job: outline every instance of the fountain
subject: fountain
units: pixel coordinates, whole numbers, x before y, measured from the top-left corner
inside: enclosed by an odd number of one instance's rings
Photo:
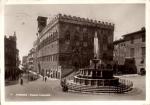
[[[131,81],[127,81],[119,79],[118,77],[114,77],[113,74],[113,70],[111,64],[107,64],[105,63],[100,59],[99,58],[99,50],[97,34],[95,31],[94,44],[94,60],[93,58],[90,62],[90,66],[91,67],[87,68],[80,69],[77,75],[75,75],[73,80],[69,80],[67,81],[65,87],[66,85],[69,91],[82,92],[89,92],[102,93],[102,92],[106,93],[110,92],[114,93],[119,92],[119,93],[126,92],[132,89],[133,85]]]

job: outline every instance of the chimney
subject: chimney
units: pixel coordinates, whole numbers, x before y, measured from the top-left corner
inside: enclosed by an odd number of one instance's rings
[[[38,31],[39,33],[46,27],[47,23],[47,17],[38,16],[37,20],[38,22]]]

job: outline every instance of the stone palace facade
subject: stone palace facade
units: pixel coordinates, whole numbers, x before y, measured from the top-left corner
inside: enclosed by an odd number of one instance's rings
[[[36,67],[39,73],[43,75],[47,75],[53,78],[60,78],[66,75],[71,72],[76,70],[79,68],[84,68],[89,66],[90,65],[90,61],[94,56],[94,36],[96,31],[97,33],[98,38],[99,42],[99,58],[103,59],[105,62],[109,62],[113,60],[113,44],[114,28],[114,24],[95,20],[90,19],[86,18],[82,18],[74,16],[58,14],[47,24],[47,17],[44,17],[40,16],[37,18],[38,24],[38,34],[37,36],[35,52],[36,52],[35,56],[36,60]]]

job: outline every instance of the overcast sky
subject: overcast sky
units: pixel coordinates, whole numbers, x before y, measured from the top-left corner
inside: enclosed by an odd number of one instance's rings
[[[69,15],[82,17],[87,18],[94,19],[102,21],[110,22],[115,24],[114,37],[115,40],[120,38],[122,35],[142,29],[140,28],[144,26],[145,26],[145,5],[143,4],[106,4],[80,5],[71,4],[69,5],[53,5],[55,4],[47,5],[31,5],[27,4],[29,5],[9,5],[5,6],[5,35],[10,36],[8,35],[12,35],[14,31],[16,31],[17,41],[17,46],[19,50],[20,59],[22,59],[22,56],[27,55],[29,51],[33,46],[33,42],[34,42],[36,38],[37,28],[37,16],[45,16],[52,17],[57,14],[60,13]]]

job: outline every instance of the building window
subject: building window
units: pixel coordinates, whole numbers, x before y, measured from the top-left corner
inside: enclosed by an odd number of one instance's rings
[[[86,32],[87,33],[83,33],[83,39],[85,42],[88,38],[88,33]]]
[[[142,59],[141,62],[141,64],[144,64],[144,59]]]
[[[104,35],[103,38],[103,50],[106,51],[107,49],[108,40],[107,36]]]
[[[112,39],[114,39],[110,36],[108,36],[108,43],[112,43],[113,42]]]
[[[87,42],[83,42],[83,46],[86,47],[87,47]]]
[[[53,44],[51,44],[51,48],[53,48]]]
[[[53,61],[57,61],[57,54],[56,54],[54,55],[53,56]]]
[[[101,30],[101,34],[104,34],[104,30]]]
[[[51,61],[54,61],[53,54],[51,57]]]
[[[106,44],[108,43],[108,38],[105,34],[103,37],[103,43]]]
[[[130,51],[130,57],[134,57],[134,48],[131,48]]]
[[[135,43],[134,42],[134,37],[131,37],[131,44]]]
[[[56,61],[58,61],[58,55],[56,53]]]
[[[103,53],[103,57],[102,58],[106,60],[107,58],[107,54],[105,53]]]
[[[60,55],[59,58],[60,61],[65,61],[65,59],[64,55]]]
[[[46,56],[46,61],[48,61],[48,56]]]
[[[79,39],[78,35],[80,34],[75,34],[74,36],[74,40],[76,41],[80,40]]]
[[[145,56],[145,47],[141,47],[142,52],[142,56]]]
[[[86,32],[87,30],[86,26],[84,29],[83,27],[83,32]]]
[[[103,50],[106,51],[107,49],[107,45],[105,43],[103,46]]]
[[[58,34],[57,29],[55,33],[56,37],[57,38],[58,38]]]
[[[68,30],[65,35],[65,40],[68,40],[66,41],[70,40],[70,32]]]
[[[55,61],[55,55],[53,55],[53,61]]]
[[[142,42],[145,42],[145,35],[142,35]]]
[[[80,42],[78,41],[76,41],[76,46],[79,46],[80,44]]]
[[[50,55],[50,61],[52,61],[52,55]]]

